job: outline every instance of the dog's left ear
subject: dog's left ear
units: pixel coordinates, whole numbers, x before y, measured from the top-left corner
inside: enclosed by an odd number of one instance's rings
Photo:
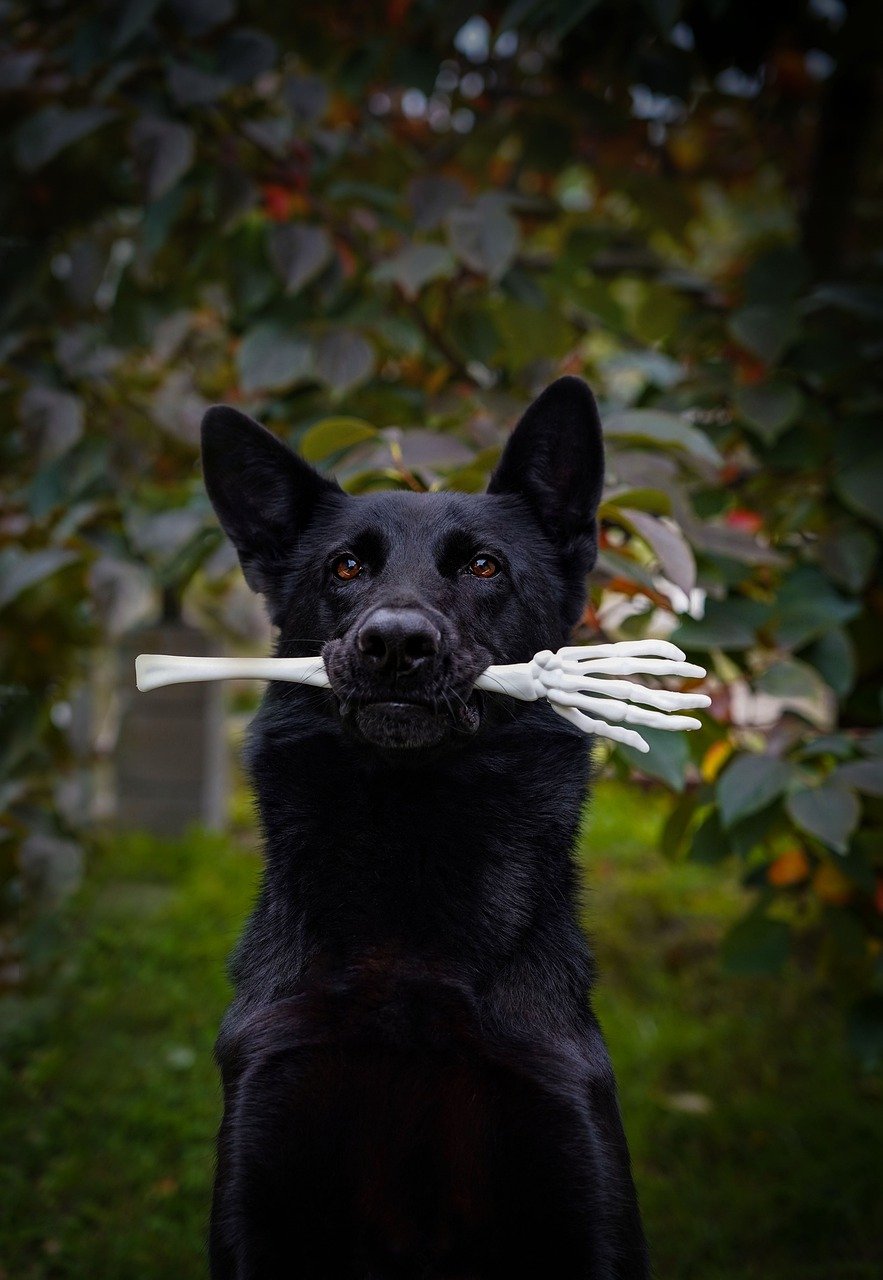
[[[514,429],[488,487],[488,493],[521,495],[529,504],[542,527],[563,550],[585,556],[587,571],[594,561],[597,546],[596,513],[603,487],[604,459],[600,419],[592,392],[583,380],[570,376],[557,379],[531,404]]]

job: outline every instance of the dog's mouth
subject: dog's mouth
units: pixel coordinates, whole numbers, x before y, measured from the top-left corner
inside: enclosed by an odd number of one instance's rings
[[[474,687],[474,680],[487,665],[488,659],[484,653],[468,656],[460,652],[452,659],[439,663],[425,673],[396,678],[374,674],[365,670],[351,646],[342,640],[332,640],[324,646],[323,655],[342,724],[359,741],[394,752],[431,748],[464,740],[477,732],[482,722],[483,697]]]
[[[450,696],[439,701],[391,692],[353,702],[340,702],[341,720],[361,738],[375,746],[395,750],[435,747],[453,735],[470,735],[476,732],[480,723],[480,695],[472,694],[465,698],[461,695]]]

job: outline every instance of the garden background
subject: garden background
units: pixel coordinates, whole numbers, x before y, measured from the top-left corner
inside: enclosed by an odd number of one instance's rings
[[[700,733],[666,738],[664,751],[609,750],[580,849],[601,970],[598,1005],[614,1058],[656,1265],[662,1277],[876,1277],[881,1269],[883,1094],[883,430],[883,133],[880,109],[883,8],[873,0],[516,0],[507,7],[418,0],[285,7],[237,0],[130,0],[74,4],[2,2],[0,210],[0,656],[0,1134],[0,1277],[199,1276],[218,1096],[209,1047],[226,995],[222,964],[255,893],[257,836],[238,772],[201,746],[194,764],[205,824],[176,840],[145,779],[151,731],[131,694],[131,657],[158,622],[217,652],[262,652],[270,639],[202,492],[196,443],[203,408],[221,400],[249,410],[356,494],[377,487],[480,489],[519,410],[558,373],[586,376],[600,398],[609,454],[600,554],[579,639],[670,635],[708,668],[713,705]],[[204,739],[236,746],[256,692],[243,686],[227,700],[176,705],[173,737],[185,755]]]

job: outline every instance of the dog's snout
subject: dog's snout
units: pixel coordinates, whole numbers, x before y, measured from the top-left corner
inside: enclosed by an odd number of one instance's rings
[[[430,619],[416,609],[402,608],[381,608],[373,612],[360,628],[357,637],[358,650],[364,662],[372,667],[389,675],[409,674],[424,665],[438,653],[441,641],[441,633]]]

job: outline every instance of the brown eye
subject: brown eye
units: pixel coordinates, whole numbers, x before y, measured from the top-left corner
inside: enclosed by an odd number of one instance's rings
[[[332,568],[334,575],[342,581],[351,581],[360,575],[363,567],[360,561],[350,554],[346,553],[339,556],[333,561]]]
[[[473,576],[486,579],[491,578],[497,575],[499,571],[499,565],[493,558],[487,555],[479,555],[474,558],[468,567]]]

